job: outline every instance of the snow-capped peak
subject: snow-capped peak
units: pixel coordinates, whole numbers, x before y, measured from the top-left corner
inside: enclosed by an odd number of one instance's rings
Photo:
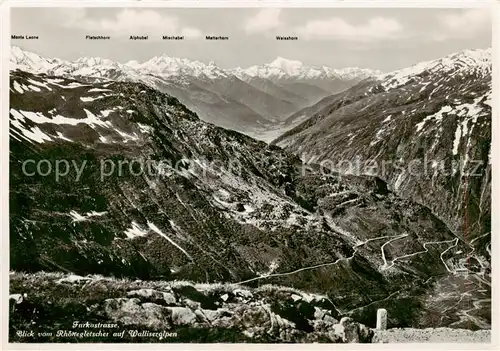
[[[16,46],[12,46],[10,56],[10,69],[19,69],[31,72],[38,73],[46,73],[46,72],[62,62],[61,60],[57,59],[47,59],[41,56],[31,52],[22,49]]]
[[[124,64],[108,59],[96,57],[83,57],[73,61],[65,61],[57,59],[46,59],[34,53],[28,52],[13,46],[11,52],[11,69],[17,68],[36,73],[49,73],[62,76],[75,75],[100,77],[113,76],[140,77],[146,74],[158,75],[166,78],[191,76],[200,79],[210,79],[227,78],[233,76],[243,79],[256,77],[274,80],[318,80],[330,80],[334,79],[351,80],[361,80],[381,72],[353,67],[340,69],[335,69],[325,66],[307,66],[300,61],[278,57],[270,63],[253,66],[248,68],[222,69],[213,61],[206,64],[199,61],[173,57],[166,55],[156,56],[144,62],[130,61]]]
[[[419,76],[424,73],[431,74],[440,74],[453,72],[458,74],[462,71],[473,71],[480,75],[487,75],[491,74],[491,48],[486,50],[480,49],[468,49],[434,60],[421,62],[410,67],[377,76],[377,79],[384,81],[383,86],[388,89],[406,84],[411,78]]]
[[[128,66],[135,69],[152,73],[164,76],[177,76],[186,75],[198,77],[202,77],[205,76],[209,78],[226,77],[227,75],[225,71],[220,68],[212,61],[207,65],[199,61],[192,61],[182,58],[171,57],[167,55],[160,56],[156,56],[149,60],[139,64],[137,61],[131,61],[126,64]]]
[[[309,66],[302,63],[301,61],[288,59],[282,57],[278,57],[270,63],[252,66],[246,69],[238,68],[234,69],[233,73],[240,77],[256,77],[274,80],[293,79],[326,79],[324,80],[337,79],[350,80],[357,79],[359,80],[382,73],[379,71],[351,67],[339,69],[335,69],[325,66]]]
[[[95,66],[99,65],[104,66],[115,66],[113,67],[122,66],[118,62],[98,57],[82,57],[84,58],[79,58],[74,62],[81,64],[91,66]]]

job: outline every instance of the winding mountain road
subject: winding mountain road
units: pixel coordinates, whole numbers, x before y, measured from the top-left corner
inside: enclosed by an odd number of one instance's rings
[[[303,271],[315,269],[323,267],[330,266],[334,265],[343,260],[348,260],[354,257],[359,247],[363,246],[369,242],[382,239],[390,238],[392,239],[382,245],[384,245],[388,243],[392,240],[398,239],[408,235],[406,232],[405,234],[394,236],[383,236],[369,239],[363,242],[356,245],[353,254],[349,257],[343,257],[338,259],[333,262],[329,262],[305,267],[295,270],[289,272],[281,273],[276,273],[264,276],[261,276],[242,281],[235,284],[243,284],[259,280],[276,277],[292,275]]]
[[[381,248],[382,259],[384,263],[380,270],[386,270],[394,266],[397,261],[406,258],[414,256],[418,254],[429,252],[427,245],[447,243],[454,242],[454,244],[450,246],[440,254],[440,258],[447,271],[450,273],[455,273],[447,265],[443,257],[444,254],[458,244],[458,238],[444,241],[437,241],[424,243],[423,246],[424,250],[417,252],[396,257],[388,265],[384,250],[385,246],[396,240],[401,239],[408,236],[408,233],[404,233],[396,236],[383,236],[369,239],[356,245],[353,254],[349,257],[343,257],[331,262],[309,266],[283,273],[277,273],[256,277],[235,283],[236,284],[244,284],[264,279],[286,276],[292,275],[300,272],[334,265],[343,260],[347,260],[352,259],[358,250],[359,247],[363,246],[372,241],[391,238],[382,245]]]

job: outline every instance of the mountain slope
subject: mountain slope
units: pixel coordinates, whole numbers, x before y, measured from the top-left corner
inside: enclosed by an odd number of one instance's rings
[[[326,162],[338,171],[376,174],[385,180],[395,192],[425,205],[446,222],[456,235],[471,239],[489,235],[490,228],[490,202],[491,166],[489,160],[491,136],[491,52],[487,50],[467,50],[438,60],[422,63],[407,69],[380,76],[374,81],[366,81],[340,94],[332,96],[304,113],[311,112],[310,118],[275,141],[279,145],[314,162]],[[366,167],[359,169],[349,169],[358,158],[363,163],[370,160],[376,161],[378,167]],[[467,228],[463,228],[466,215]],[[486,254],[484,246],[482,252]]]
[[[452,276],[460,279],[466,245],[455,237],[427,208],[395,195],[377,178],[324,174],[315,166],[304,169],[296,157],[235,132],[228,131],[203,122],[176,99],[141,84],[125,82],[83,83],[75,80],[13,71],[11,75],[10,118],[10,216],[11,270],[30,272],[44,270],[132,277],[142,279],[188,279],[200,282],[233,282],[252,286],[261,283],[279,284],[328,295],[336,314],[355,316],[357,320],[373,326],[375,316],[374,301],[390,299],[388,307],[394,326],[428,325],[431,311],[425,312],[423,296],[433,290],[435,278]],[[42,168],[59,165],[64,173],[36,174],[36,163],[42,160]],[[459,309],[450,313],[449,323],[460,322]],[[482,272],[486,269],[482,262],[470,262],[470,267]],[[401,307],[410,303],[416,307],[410,313]],[[478,327],[489,323],[488,317],[480,317]],[[489,288],[477,282],[486,293],[478,297],[483,299]],[[456,303],[453,296],[447,303]]]
[[[301,105],[295,105],[295,102],[291,102],[260,90],[252,85],[245,82],[236,77],[232,76],[228,78],[205,80],[197,80],[195,84],[202,87],[208,91],[213,91],[250,107],[269,122],[273,122],[278,121],[286,117],[301,107]],[[300,101],[300,98],[296,100]]]
[[[12,45],[10,55],[10,69],[21,69],[27,71],[38,73],[45,73],[52,68],[60,64],[62,61],[58,59],[47,59],[40,56],[34,53],[23,50],[20,48]]]
[[[249,84],[262,91],[272,95],[289,102],[294,103],[299,106],[305,106],[310,102],[301,94],[296,94],[289,90],[267,79],[258,77],[238,77],[243,80]]]

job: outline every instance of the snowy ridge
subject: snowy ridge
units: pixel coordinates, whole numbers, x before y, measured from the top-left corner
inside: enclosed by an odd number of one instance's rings
[[[199,61],[191,61],[186,59],[170,57],[166,55],[163,55],[159,57],[155,57],[150,60],[143,63],[139,63],[136,61],[130,61],[125,64],[127,66],[137,70],[146,71],[163,76],[178,76],[187,75],[197,77],[215,79],[219,77],[223,77],[227,78],[229,74],[219,67],[212,61],[207,65]]]
[[[370,77],[375,77],[379,80],[384,81],[384,88],[389,89],[405,84],[412,77],[420,75],[425,72],[431,73],[470,70],[476,70],[479,75],[490,74],[491,70],[491,49],[483,50],[466,50],[435,60],[422,62],[410,67],[384,74],[380,71],[355,67],[336,69],[325,66],[308,66],[299,61],[278,57],[270,63],[243,68],[223,69],[217,66],[213,61],[207,64],[182,58],[170,57],[166,55],[155,57],[142,63],[132,61],[122,64],[112,60],[92,57],[83,57],[71,62],[58,59],[47,59],[35,54],[13,46],[11,50],[10,61],[10,68],[23,70],[35,73],[49,73],[53,75],[76,75],[101,77],[113,70],[136,79],[147,73],[167,77],[191,76],[201,78],[216,79],[220,77],[227,78],[233,75],[243,80],[256,77],[273,80],[299,79],[297,80],[320,79],[360,80]]]
[[[12,46],[10,56],[10,70],[19,69],[36,73],[45,73],[63,61],[56,59],[47,59],[40,56],[34,53],[22,50],[22,49],[16,46]]]
[[[274,80],[279,79],[322,79],[326,80],[335,79],[345,80],[362,79],[381,74],[381,71],[352,67],[336,69],[325,66],[308,66],[299,61],[278,57],[271,63],[253,66],[246,68],[222,69],[212,61],[208,64],[198,61],[193,61],[183,58],[177,58],[166,55],[156,56],[149,60],[141,63],[137,61],[130,61],[124,64],[112,60],[94,57],[83,57],[71,62],[58,59],[46,59],[36,54],[24,50],[12,45],[10,61],[10,70],[19,69],[34,73],[45,73],[53,75],[66,76],[71,75],[75,76],[104,77],[112,71],[126,76],[131,79],[143,79],[146,73],[168,78],[173,77],[190,76],[202,79],[228,78],[234,76],[243,80],[254,77]]]
[[[340,69],[335,69],[325,66],[308,66],[297,60],[289,60],[278,56],[275,60],[270,63],[262,65],[257,65],[244,69],[239,67],[231,71],[241,79],[257,77],[274,80],[281,79],[341,79],[346,80],[359,79],[363,79],[382,73],[379,71],[352,67]]]
[[[382,85],[386,91],[403,85],[413,79],[423,79],[420,75],[427,73],[431,74],[442,73],[440,74],[454,72],[454,74],[458,74],[466,72],[474,72],[479,75],[483,76],[491,74],[491,48],[484,50],[478,49],[461,51],[436,60],[422,62],[407,68],[376,76],[377,79],[383,81]]]

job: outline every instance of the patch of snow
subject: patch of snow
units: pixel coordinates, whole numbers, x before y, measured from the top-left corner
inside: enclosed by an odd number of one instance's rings
[[[99,96],[95,97],[80,97],[80,100],[83,102],[89,102],[97,100],[104,98],[104,96]]]
[[[442,121],[443,115],[444,113],[448,113],[452,111],[453,110],[451,106],[447,105],[442,107],[439,111],[434,114],[430,115],[426,117],[420,122],[416,125],[417,129],[416,131],[417,133],[421,131],[426,122],[435,119],[438,123]]]
[[[461,128],[460,124],[457,124],[457,128],[455,132],[455,136],[453,144],[453,151],[452,149],[453,155],[457,155],[458,153],[458,149],[462,133],[461,132]]]
[[[112,127],[111,123],[107,121],[103,121],[95,116],[95,115],[86,109],[84,109],[85,113],[87,114],[87,118],[81,119],[69,118],[58,115],[49,118],[45,116],[40,112],[22,111],[23,110],[17,111],[11,108],[10,112],[16,119],[20,120],[24,120],[26,118],[37,124],[45,124],[43,123],[63,125],[65,124],[69,125],[86,124],[93,128],[97,125],[105,127]]]
[[[73,210],[68,214],[73,218],[73,222],[78,222],[87,221],[89,218],[97,216],[99,217],[104,215],[107,214],[107,211],[103,212],[98,212],[94,211],[88,212],[84,215],[82,215],[77,212]]]
[[[61,132],[57,132],[57,138],[67,141],[72,142],[74,141],[64,136]]]
[[[29,85],[28,88],[30,88],[32,91],[39,92],[41,91],[41,89],[33,85]]]
[[[374,139],[370,142],[370,146],[373,146],[382,140],[382,136],[385,132],[385,129],[381,128],[377,131],[377,132]]]
[[[404,180],[404,172],[401,172],[396,180],[394,184],[394,189],[397,191],[400,187]]]
[[[133,238],[145,236],[148,232],[147,230],[143,230],[134,220],[131,224],[131,228],[127,229],[124,233],[129,239],[133,239]]]
[[[54,78],[49,78],[48,77],[47,82],[51,83],[56,84],[60,83],[64,81],[64,79]]]
[[[126,143],[129,141],[135,141],[139,140],[139,138],[136,133],[132,134],[134,135],[126,133],[118,129],[115,129],[116,132],[123,138],[123,142]]]
[[[72,82],[66,85],[63,85],[58,83],[52,82],[55,85],[61,88],[66,89],[74,89],[76,88],[88,86],[89,85],[84,85],[76,82]]]
[[[392,116],[393,115],[390,115],[386,117],[382,122],[383,123],[389,122],[391,120]]]
[[[91,89],[87,91],[90,92],[112,92],[112,90],[110,89],[94,88]]]
[[[45,84],[38,81],[32,79],[28,79],[28,83],[29,82],[40,87],[46,88],[47,90],[52,91],[52,89],[48,86]]]
[[[33,127],[28,129],[23,123],[25,119],[23,115],[16,110],[11,108],[10,112],[11,116],[15,118],[10,121],[13,127],[18,128],[18,131],[11,130],[11,132],[15,132],[20,133],[19,136],[28,141],[32,142],[43,143],[46,141],[52,141],[51,137],[43,132],[37,125]]]
[[[98,216],[102,216],[107,214],[107,211],[100,212],[92,211],[91,212],[87,212],[87,217]]]
[[[15,90],[19,93],[22,94],[24,93],[24,92],[20,84],[16,81],[14,81],[13,85]]]
[[[150,134],[154,132],[154,128],[150,126],[139,123],[137,123],[137,124],[139,128],[142,133],[146,133]]]
[[[100,112],[101,115],[105,117],[108,117],[111,112],[113,112],[113,110],[104,110]]]

